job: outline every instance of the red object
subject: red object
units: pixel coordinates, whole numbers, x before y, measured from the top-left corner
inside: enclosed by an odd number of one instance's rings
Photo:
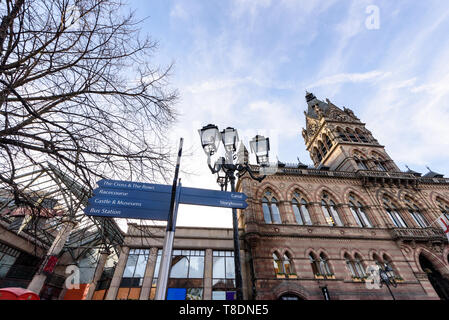
[[[15,287],[11,287],[13,288],[4,288],[0,289],[0,300],[40,300],[40,299],[39,295],[38,295],[32,291],[26,289]]]
[[[48,259],[46,264],[44,268],[43,267],[43,272],[50,273],[52,273],[56,265],[58,260],[57,256],[53,255],[49,256],[48,255]]]

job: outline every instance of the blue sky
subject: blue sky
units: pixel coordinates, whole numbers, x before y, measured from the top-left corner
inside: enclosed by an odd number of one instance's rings
[[[405,163],[417,172],[427,173],[426,164],[433,170],[449,176],[449,38],[449,2],[442,0],[415,1],[403,0],[178,0],[135,1],[129,0],[130,9],[135,9],[139,18],[149,17],[142,24],[143,30],[159,42],[159,48],[153,58],[155,64],[165,65],[175,62],[170,84],[179,90],[181,98],[176,107],[180,115],[172,133],[173,145],[177,145],[179,137],[184,137],[189,156],[183,158],[181,166],[193,174],[182,174],[183,185],[205,188],[218,188],[206,165],[206,158],[201,148],[197,130],[208,123],[217,124],[221,129],[230,126],[237,128],[245,143],[256,134],[269,135],[272,142],[272,158],[278,157],[282,162],[296,162],[297,156],[303,162],[310,164],[311,160],[305,148],[301,133],[304,126],[305,90],[312,91],[320,99],[328,98],[337,105],[351,108],[373,133],[400,168],[405,170]],[[179,224],[191,225],[200,220],[208,226],[231,226],[230,210],[190,207],[182,206],[178,220]],[[371,16],[370,5],[379,9],[379,29],[367,28],[366,22]]]

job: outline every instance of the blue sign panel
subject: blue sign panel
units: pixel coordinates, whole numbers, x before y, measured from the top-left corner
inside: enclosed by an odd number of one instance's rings
[[[247,197],[244,193],[234,192],[219,191],[215,190],[203,189],[184,187],[182,187],[182,190],[181,195],[192,196],[198,196],[202,197],[217,198],[225,200],[241,200],[243,201],[247,199]]]
[[[98,182],[99,188],[95,189],[93,193],[93,197],[89,199],[88,207],[84,210],[87,215],[108,217],[146,219],[157,220],[167,220],[170,206],[171,194],[172,186],[168,185],[143,183],[103,179]],[[178,203],[186,204],[230,208],[244,209],[248,206],[246,202],[247,196],[242,193],[183,187],[179,186],[178,191],[180,194]]]
[[[97,182],[98,186],[101,188],[106,188],[126,190],[134,190],[152,192],[171,192],[172,185],[153,184],[134,182],[114,180],[104,180],[104,179]]]
[[[180,203],[186,204],[197,205],[217,207],[231,208],[244,209],[248,206],[246,201],[232,200],[226,198],[204,197],[200,195],[184,195],[181,190]]]
[[[101,206],[96,206],[88,205],[84,210],[86,215],[107,217],[116,218],[144,219],[156,220],[160,220],[165,221],[168,219],[168,210],[156,210],[145,208],[146,209],[128,208],[109,207]]]
[[[120,199],[138,199],[156,201],[170,201],[171,197],[171,190],[168,192],[156,192],[140,191],[123,189],[116,189],[98,188],[93,190],[93,197],[104,197]]]

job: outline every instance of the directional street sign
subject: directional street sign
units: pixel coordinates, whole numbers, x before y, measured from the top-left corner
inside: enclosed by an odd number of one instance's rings
[[[163,211],[159,210],[155,210],[147,208],[143,209],[131,208],[119,208],[113,207],[93,206],[89,205],[83,210],[87,215],[117,218],[143,219],[160,220],[167,220],[168,209]]]
[[[170,207],[171,191],[172,186],[168,185],[142,183],[114,180],[100,180],[98,183],[99,188],[94,190],[93,195],[84,211],[87,215],[109,217],[160,220],[167,220]],[[180,191],[179,203],[184,204],[218,207],[244,209],[248,206],[246,202],[247,197],[245,194],[237,192],[228,192],[213,190],[183,187],[179,186]]]

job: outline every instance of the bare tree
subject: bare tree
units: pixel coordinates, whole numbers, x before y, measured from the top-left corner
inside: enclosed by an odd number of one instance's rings
[[[0,182],[20,194],[20,188],[14,183],[19,165],[49,161],[81,183],[91,188],[99,178],[119,178],[151,181],[166,174],[167,169],[171,168],[170,151],[164,141],[167,129],[175,118],[174,105],[178,96],[176,91],[169,88],[168,78],[172,65],[162,68],[153,66],[150,60],[157,46],[156,42],[140,34],[141,21],[137,21],[133,13],[124,13],[127,8],[121,1],[99,0],[0,0]]]

